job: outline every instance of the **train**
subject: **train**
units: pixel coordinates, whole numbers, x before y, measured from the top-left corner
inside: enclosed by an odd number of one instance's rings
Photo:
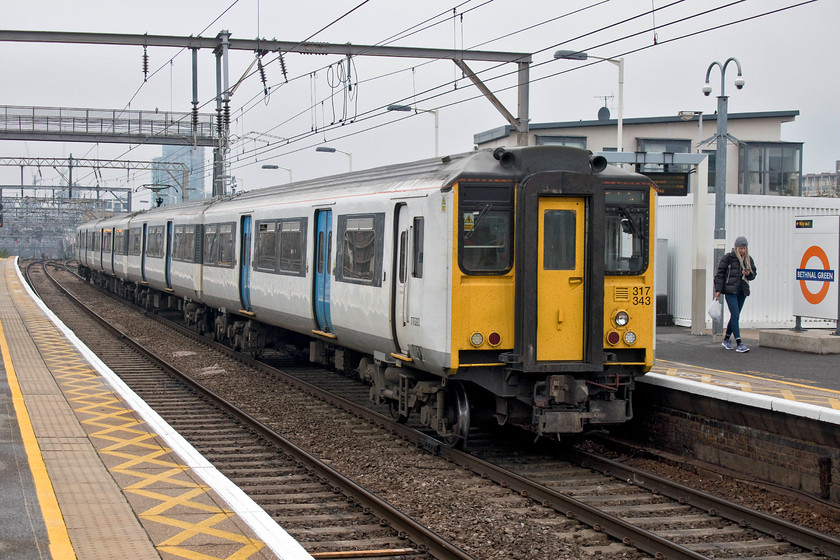
[[[200,332],[257,357],[269,349],[296,351],[309,359],[369,383],[371,399],[404,422],[412,415],[449,445],[464,446],[472,426],[518,426],[545,437],[560,438],[622,424],[631,419],[634,382],[653,367],[655,339],[654,254],[656,186],[644,175],[607,164],[604,158],[578,148],[544,145],[482,150],[359,171],[116,215],[82,224],[77,229],[75,256],[82,277],[152,311],[175,310]]]

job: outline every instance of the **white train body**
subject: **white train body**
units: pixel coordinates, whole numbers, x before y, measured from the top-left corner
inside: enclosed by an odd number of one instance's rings
[[[354,372],[372,383],[375,402],[391,402],[400,416],[419,410],[422,420],[456,442],[465,440],[469,413],[468,395],[477,390],[483,416],[530,426],[540,433],[576,433],[587,425],[617,423],[628,419],[632,378],[652,366],[652,306],[632,309],[639,333],[624,338],[625,323],[612,320],[617,309],[604,294],[616,282],[636,291],[652,285],[652,214],[653,190],[645,177],[612,169],[605,172],[601,161],[591,166],[588,152],[565,148],[541,147],[501,152],[476,152],[257,190],[226,197],[159,208],[80,225],[76,255],[83,274],[148,308],[182,309],[187,322],[256,355],[270,347],[308,347],[311,360]],[[536,236],[547,235],[536,202],[571,208],[545,210],[545,216],[577,216],[579,233],[555,242],[569,245],[560,253],[573,255],[571,276],[557,284],[559,312],[552,311],[544,328],[534,277],[543,274],[543,258],[537,256]],[[621,201],[611,209],[606,185],[619,185]],[[634,249],[605,256],[628,235]],[[630,235],[611,223],[635,221]],[[604,231],[616,241],[596,240],[591,231]],[[591,398],[607,386],[614,394]],[[575,348],[563,354],[567,335]]]

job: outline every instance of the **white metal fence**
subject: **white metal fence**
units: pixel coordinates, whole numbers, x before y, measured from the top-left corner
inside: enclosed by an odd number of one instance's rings
[[[794,220],[796,216],[821,215],[840,215],[840,198],[797,197],[726,194],[726,251],[731,250],[736,237],[744,235],[749,243],[749,252],[756,264],[757,276],[751,284],[751,293],[742,312],[740,322],[741,328],[789,328],[794,326],[793,305],[794,290],[800,289],[795,279],[796,257],[793,253]],[[692,196],[684,197],[662,197],[658,199],[657,213],[657,238],[668,240],[668,272],[667,279],[668,313],[673,315],[674,323],[681,326],[691,326],[692,264],[693,260],[692,247],[694,218]],[[713,279],[717,264],[714,259],[715,196],[710,194],[707,201],[706,216],[707,220],[705,244],[707,248],[706,269],[705,310],[710,305],[713,294]],[[834,327],[836,322],[802,317],[802,325],[808,327]],[[711,328],[711,320],[706,316],[706,328]]]

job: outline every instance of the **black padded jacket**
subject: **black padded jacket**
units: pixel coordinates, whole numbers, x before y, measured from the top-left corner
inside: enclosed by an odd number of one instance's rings
[[[721,258],[714,280],[714,288],[715,292],[720,292],[724,294],[737,294],[740,287],[747,296],[750,292],[749,283],[742,280],[740,263],[735,252],[738,249],[734,249]],[[746,276],[746,280],[753,280],[756,276],[756,269],[754,261],[750,255],[750,262],[751,270],[750,274]]]

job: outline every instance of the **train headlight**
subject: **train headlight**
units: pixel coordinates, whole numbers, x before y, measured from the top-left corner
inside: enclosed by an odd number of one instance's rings
[[[614,318],[615,323],[618,327],[622,327],[626,325],[629,321],[629,316],[627,312],[623,311],[619,311]]]
[[[637,338],[636,335],[633,331],[627,331],[624,335],[624,340],[626,344],[631,345],[635,343]]]
[[[483,334],[476,332],[471,335],[470,340],[471,344],[476,347],[477,347],[481,346],[484,340]]]

